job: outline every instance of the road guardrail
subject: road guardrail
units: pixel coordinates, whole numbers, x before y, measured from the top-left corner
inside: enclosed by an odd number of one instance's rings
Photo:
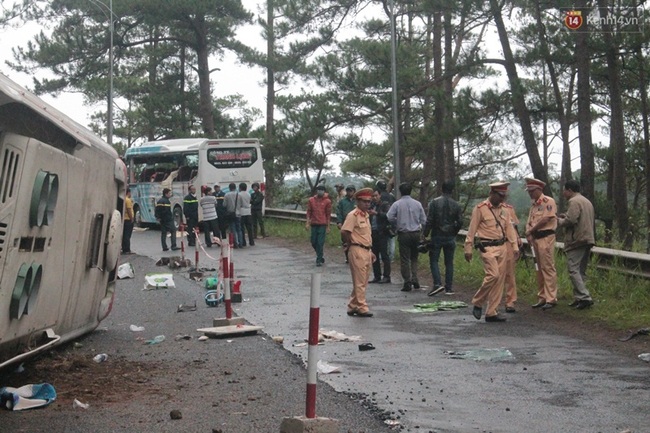
[[[593,247],[592,253],[596,258],[597,267],[600,269],[619,272],[638,277],[650,279],[650,254],[646,254],[600,247]],[[265,213],[266,217],[281,219],[306,222],[306,211],[270,208],[266,208]],[[462,244],[467,233],[464,229],[458,233],[458,239]],[[560,242],[556,242],[556,248],[560,250],[565,246]],[[336,223],[336,215],[332,213],[331,220],[332,223]],[[527,245],[527,241],[523,239],[524,245]]]

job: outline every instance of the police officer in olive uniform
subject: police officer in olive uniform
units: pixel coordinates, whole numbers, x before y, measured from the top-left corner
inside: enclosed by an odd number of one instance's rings
[[[506,243],[507,247],[507,258],[505,284],[505,311],[508,313],[516,313],[515,303],[517,299],[516,274],[515,276],[516,261],[514,255],[514,250],[509,243]],[[518,227],[519,221],[513,206],[504,202],[502,206],[508,211],[514,229],[517,234],[517,247],[520,251],[522,245],[522,241],[518,233]]]
[[[372,234],[368,211],[370,206],[373,192],[372,188],[364,188],[355,193],[356,207],[348,213],[341,228],[341,237],[345,250],[348,254],[348,258],[351,272],[353,287],[346,311],[349,316],[370,317],[374,316],[369,310],[366,300],[366,292],[370,273],[375,256],[372,252]]]
[[[554,199],[543,194],[542,190],[546,184],[538,179],[526,178],[526,189],[532,201],[532,205],[529,212],[525,235],[536,258],[537,268],[538,302],[531,307],[546,310],[554,307],[557,303],[557,275],[554,261],[557,221],[557,208]]]
[[[506,319],[498,315],[498,306],[502,296],[506,273],[507,248],[505,244],[510,243],[513,249],[515,258],[518,258],[519,253],[517,249],[517,235],[513,227],[509,213],[502,205],[507,194],[508,182],[497,182],[490,185],[490,193],[488,199],[475,206],[473,210],[464,247],[465,258],[468,262],[472,260],[472,250],[475,246],[480,252],[483,263],[485,274],[482,284],[472,299],[473,309],[472,313],[477,320],[481,318],[483,306],[487,303],[485,322],[502,322]]]

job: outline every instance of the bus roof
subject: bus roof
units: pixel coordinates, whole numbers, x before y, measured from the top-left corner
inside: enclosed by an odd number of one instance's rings
[[[87,129],[19,85],[4,75],[0,73],[0,117],[10,117],[16,114],[16,109],[8,104],[17,104],[37,114],[28,120],[31,122],[38,122],[40,118],[42,123],[47,123],[47,125],[39,124],[40,129],[31,124],[22,126],[31,131],[40,131],[47,134],[44,128],[54,128],[67,136],[66,141],[72,141],[100,149],[114,157],[118,157],[117,152],[109,145]],[[37,139],[44,139],[36,134],[30,134],[25,131],[19,130],[15,132],[25,135],[30,135]],[[52,140],[52,136],[48,135],[49,139]]]
[[[181,139],[176,139],[162,140],[147,142],[137,147],[131,147],[126,150],[125,157],[152,154],[174,153],[198,150],[202,145],[213,146],[225,145],[230,146],[255,145],[259,145],[259,140],[247,138],[243,139],[218,139],[196,138],[185,138]]]

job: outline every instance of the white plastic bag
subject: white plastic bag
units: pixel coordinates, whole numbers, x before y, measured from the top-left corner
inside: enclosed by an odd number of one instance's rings
[[[123,263],[118,267],[117,274],[117,278],[120,279],[130,278],[134,278],[134,271],[133,266],[129,263]]]
[[[145,281],[143,290],[162,289],[169,288],[175,288],[175,284],[173,280],[173,274],[154,273],[145,275]]]

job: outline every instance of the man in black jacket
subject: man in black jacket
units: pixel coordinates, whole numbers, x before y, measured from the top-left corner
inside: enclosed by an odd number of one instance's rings
[[[194,185],[190,185],[188,190],[189,193],[184,197],[183,210],[186,222],[186,230],[188,234],[188,246],[195,246],[195,229],[198,225],[198,199],[196,196],[196,189]]]
[[[455,238],[462,225],[462,210],[459,204],[451,198],[454,187],[453,181],[447,180],[442,185],[442,195],[429,203],[428,215],[424,231],[424,238],[431,232],[432,236],[429,246],[429,255],[430,267],[433,279],[433,287],[427,296],[432,296],[443,291],[449,295],[453,294],[453,266],[456,243]],[[439,261],[441,249],[444,253],[445,275],[445,284],[443,287],[439,266]]]
[[[263,215],[263,208],[264,194],[260,190],[260,184],[256,182],[251,185],[253,192],[251,195],[251,211],[253,231],[253,238],[256,239],[258,238],[258,225],[260,230],[260,235],[262,238],[266,237]]]
[[[169,199],[172,195],[172,191],[168,188],[164,188],[162,192],[162,196],[156,204],[155,211],[155,216],[157,221],[160,225],[161,231],[161,243],[163,251],[168,251],[166,239],[168,231],[171,235],[171,250],[178,250],[176,242],[176,229],[174,223],[173,215],[171,207],[171,203]]]
[[[226,206],[224,201],[225,193],[218,184],[215,184],[213,190],[214,190],[213,195],[217,198],[217,203],[216,207],[218,218],[217,220],[221,239],[228,239],[227,232],[228,227],[229,223],[227,216]]]
[[[368,212],[371,220],[372,236],[372,251],[375,255],[376,259],[373,263],[373,269],[374,279],[368,283],[391,283],[391,265],[388,253],[388,242],[390,237],[389,233],[390,225],[386,215],[390,207],[391,203],[383,202],[381,198],[381,192],[376,188],[372,196],[372,202],[371,207]],[[382,262],[384,267],[383,277],[382,279],[381,264]]]

